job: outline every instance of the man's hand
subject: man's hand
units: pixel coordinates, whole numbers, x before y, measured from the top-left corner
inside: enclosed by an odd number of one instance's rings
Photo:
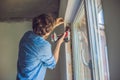
[[[64,22],[63,18],[57,18],[54,24],[54,28],[55,28],[64,23]]]
[[[63,32],[65,33],[61,35],[57,42],[58,44],[62,44],[64,41],[64,37],[65,39],[66,32]]]

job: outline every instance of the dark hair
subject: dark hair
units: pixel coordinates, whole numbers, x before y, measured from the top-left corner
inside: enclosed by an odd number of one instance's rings
[[[34,18],[33,19],[32,25],[33,31],[33,32],[41,36],[46,35],[44,34],[48,33],[53,29],[54,19],[52,16],[53,15],[42,14]]]

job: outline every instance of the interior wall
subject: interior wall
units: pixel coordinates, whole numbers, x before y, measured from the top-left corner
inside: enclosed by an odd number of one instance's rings
[[[25,31],[30,30],[31,24],[30,22],[0,22],[0,80],[14,80],[16,79],[16,75],[17,65],[16,67],[18,52],[18,46],[20,38],[21,38]]]
[[[16,78],[17,64],[18,48],[19,41],[23,35],[26,31],[31,30],[31,27],[32,25],[30,21],[23,21],[19,22],[0,22],[0,80],[15,80]],[[59,65],[58,63],[56,67],[54,70],[47,70],[47,73],[45,77],[45,80],[60,80],[60,76]]]
[[[106,34],[107,40],[108,50],[109,62],[110,76],[110,80],[120,80],[120,75],[119,77],[120,71],[119,72],[120,65],[120,61],[119,63],[120,59],[120,35],[119,37],[120,33],[120,0],[103,0],[103,4],[104,14],[105,20]]]
[[[65,48],[65,44],[62,44],[60,51],[60,60],[59,58],[60,66],[60,76],[61,80],[67,80],[67,75],[66,62],[66,57]],[[65,19],[66,8],[68,3],[68,0],[60,0],[59,14],[59,17],[61,17]],[[57,32],[57,34],[58,34],[64,31],[64,25],[62,25],[56,29],[55,32]]]

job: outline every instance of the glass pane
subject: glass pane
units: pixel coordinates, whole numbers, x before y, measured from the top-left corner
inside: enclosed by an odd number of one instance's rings
[[[98,34],[99,38],[98,36],[99,45],[100,51],[99,49],[100,53],[100,64],[101,78],[103,80],[109,80],[109,76],[108,65],[108,59],[107,50],[106,39],[105,32],[104,19],[103,11],[102,7],[101,0],[97,0],[97,11],[98,25]]]
[[[89,49],[88,33],[87,26],[86,17],[85,12],[85,8],[83,11],[83,15],[81,17],[79,22],[79,26],[77,26],[77,30],[78,40],[78,47],[82,49],[79,50],[79,54],[81,58],[81,63],[80,67],[81,65],[80,69],[82,72],[81,71],[82,77],[82,79],[80,80],[93,80],[93,75],[91,74],[93,74],[92,70],[92,66],[91,55]]]

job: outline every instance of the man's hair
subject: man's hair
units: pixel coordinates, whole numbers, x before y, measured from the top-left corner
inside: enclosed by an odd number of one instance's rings
[[[34,33],[39,35],[42,36],[43,36],[47,33],[48,33],[53,29],[54,19],[52,16],[53,15],[42,14],[34,18],[33,19],[32,25],[33,31]]]

